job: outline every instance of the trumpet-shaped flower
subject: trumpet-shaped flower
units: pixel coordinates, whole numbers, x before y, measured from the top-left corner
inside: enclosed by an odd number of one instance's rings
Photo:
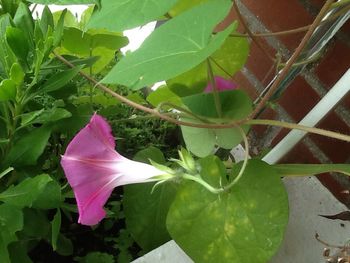
[[[95,225],[105,217],[105,212],[103,207],[115,187],[122,185],[152,181],[154,176],[164,175],[164,172],[150,165],[130,160],[124,157],[115,151],[115,141],[109,125],[101,116],[94,114],[88,125],[83,128],[73,139],[68,146],[65,153],[62,157],[61,163],[68,181],[72,188],[77,202],[79,214],[79,218],[78,222],[85,225]]]
[[[220,91],[236,89],[237,87],[236,83],[233,82],[229,80],[227,80],[221,77],[217,76],[214,77],[217,88],[220,93]],[[204,90],[205,93],[208,93],[213,91],[213,88],[211,83],[208,83],[207,87]]]

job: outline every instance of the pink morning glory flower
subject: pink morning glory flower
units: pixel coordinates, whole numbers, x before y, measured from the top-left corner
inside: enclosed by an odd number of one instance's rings
[[[68,146],[65,153],[62,157],[61,163],[68,181],[74,192],[77,203],[79,214],[79,218],[78,222],[85,225],[94,225],[100,222],[104,218],[106,213],[103,208],[114,188],[121,185],[136,183],[148,182],[154,180],[154,176],[164,175],[166,173],[150,165],[130,160],[124,157],[115,151],[115,141],[109,125],[101,116],[94,114],[89,122],[73,139]]]
[[[215,81],[218,91],[220,91],[236,89],[237,87],[236,83],[233,82],[229,80],[227,80],[221,77],[217,76],[215,76]],[[205,93],[208,93],[213,91],[213,88],[210,82],[204,90]]]

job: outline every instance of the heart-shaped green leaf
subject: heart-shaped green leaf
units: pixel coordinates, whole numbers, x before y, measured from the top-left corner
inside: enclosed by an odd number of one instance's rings
[[[280,245],[288,219],[288,201],[286,192],[280,179],[273,169],[266,164],[259,160],[250,160],[242,178],[232,189],[219,195],[212,194],[200,185],[193,182],[186,182],[178,191],[176,197],[170,209],[167,219],[167,227],[172,237],[180,246],[194,261],[204,263],[208,262],[236,263],[249,262],[265,263],[272,257]],[[219,184],[222,171],[214,160],[201,174],[204,180]],[[232,173],[236,175],[239,168],[238,164]]]
[[[161,80],[166,80],[182,73],[196,66],[218,49],[223,43],[228,35],[232,32],[234,25],[231,26],[224,31],[212,36],[212,32],[215,26],[225,17],[229,10],[231,5],[231,1],[225,0],[215,0],[198,6],[172,19],[155,30],[145,41],[138,50],[124,57],[109,73],[102,81],[104,83],[116,83],[124,85],[134,89],[138,89]]]

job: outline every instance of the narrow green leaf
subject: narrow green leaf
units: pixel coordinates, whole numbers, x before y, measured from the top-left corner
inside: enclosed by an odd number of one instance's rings
[[[17,185],[10,187],[5,191],[0,194],[0,200],[5,203],[14,205],[18,207],[31,207],[33,203],[44,190],[46,185],[52,180],[49,175],[43,174],[37,176],[33,178],[28,178],[23,181]]]
[[[215,0],[198,6],[172,19],[155,30],[145,41],[138,50],[124,57],[109,73],[102,81],[104,83],[116,83],[124,85],[134,89],[138,89],[161,80],[166,80],[182,73],[196,66],[203,61],[221,46],[234,27],[233,25],[228,28],[224,31],[212,36],[212,32],[214,28],[227,14],[231,5],[231,1],[225,0]]]
[[[51,29],[54,29],[54,22],[52,14],[48,6],[45,6],[41,17],[40,20],[40,26],[44,36],[48,35],[47,34],[48,28],[51,27]]]
[[[82,66],[79,66],[74,68],[63,71],[56,74],[47,80],[40,88],[40,92],[48,93],[49,92],[55,91],[63,87],[71,81],[78,73],[81,70]]]
[[[56,251],[57,247],[57,243],[59,232],[60,234],[61,222],[61,214],[60,209],[57,209],[57,211],[51,223],[52,228],[51,233],[52,231],[51,238],[51,242],[53,250]]]
[[[27,40],[27,44],[28,42],[30,49],[34,46],[33,42],[34,28],[34,23],[31,12],[26,4],[22,2],[20,2],[15,15],[13,19],[13,21],[17,28],[22,30],[23,34]]]
[[[178,1],[176,0],[164,0],[160,1],[148,0],[144,0],[141,2],[138,0],[101,0],[101,8],[94,13],[93,14],[87,26],[88,29],[95,28],[102,28],[110,30],[110,31],[119,32],[139,26],[145,24],[150,21],[155,20],[163,15]]]
[[[10,167],[6,169],[0,173],[0,179],[4,177],[6,175],[14,170],[14,168],[12,167]]]
[[[14,145],[11,149],[4,162],[4,166],[14,166],[35,165],[37,160],[43,152],[47,143],[51,133],[51,129],[47,126],[43,126],[34,130],[20,138]]]
[[[283,238],[284,232],[288,219],[288,199],[283,184],[272,168],[259,160],[250,160],[243,176],[235,187],[230,191],[217,195],[211,193],[195,182],[186,182],[178,191],[176,197],[170,209],[167,219],[167,227],[172,237],[180,246],[194,261],[203,263],[210,262],[233,263],[250,262],[265,263],[275,254]],[[202,174],[205,180],[220,183],[221,169],[217,169],[216,173]],[[239,171],[240,165],[234,168],[234,175]]]
[[[56,26],[54,31],[53,34],[54,39],[53,44],[54,47],[58,46],[61,41],[63,35],[64,29],[64,22],[67,11],[67,9],[64,9],[60,15]]]
[[[272,166],[281,177],[288,176],[310,176],[323,173],[333,172],[342,173],[346,175],[350,176],[350,164],[276,164]]]
[[[24,35],[23,31],[17,28],[12,27],[8,27],[6,31],[6,39],[11,49],[17,57],[17,58],[26,63],[27,63],[27,57],[29,50],[28,42]]]

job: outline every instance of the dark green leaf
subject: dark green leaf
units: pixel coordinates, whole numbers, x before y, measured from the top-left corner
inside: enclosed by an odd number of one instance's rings
[[[37,160],[43,152],[47,143],[51,133],[51,129],[47,126],[41,126],[43,127],[37,128],[23,136],[19,139],[11,149],[4,162],[5,166],[12,166],[35,165]]]
[[[240,90],[231,90],[229,91],[223,91],[219,93],[222,111],[222,118],[226,118],[232,120],[238,120],[247,117],[251,113],[252,109],[252,102],[248,95],[244,92]],[[215,105],[213,93],[203,93],[181,98],[183,102],[193,113],[198,115],[203,116],[210,118],[218,118]]]
[[[51,29],[54,29],[54,22],[52,14],[48,6],[45,6],[40,20],[40,25],[43,35],[46,36],[47,34],[48,28],[51,27]]]
[[[215,145],[216,145],[225,149],[231,149],[243,140],[241,133],[237,128],[217,129],[208,129],[188,127],[181,126],[183,136],[186,146],[191,152],[200,157],[204,157],[213,152]],[[219,93],[220,101],[222,106],[223,118],[231,120],[238,120],[246,117],[252,112],[252,103],[249,97],[243,92],[239,90],[235,90],[231,91],[224,91]],[[215,105],[214,98],[212,93],[203,93],[181,98],[183,103],[194,113],[200,116],[204,116],[208,118],[218,118]],[[249,126],[242,126],[243,129],[246,133],[249,129]],[[194,122],[193,120],[185,119],[183,120]],[[200,123],[199,121],[195,121],[196,123]]]
[[[73,245],[71,240],[66,237],[62,234],[60,233],[58,236],[57,242],[57,246],[56,251],[59,255],[66,256],[70,256],[73,252]]]
[[[26,4],[22,2],[20,2],[18,8],[14,17],[13,20],[17,28],[21,29],[24,35],[27,40],[27,42],[31,48],[34,46],[33,41],[34,27],[34,23],[31,12]]]
[[[48,236],[50,228],[50,225],[45,212],[37,209],[25,208],[24,210],[23,208],[24,224],[23,231],[22,233],[29,237],[38,238],[42,238],[46,239]]]
[[[17,58],[25,63],[27,63],[27,57],[29,50],[28,42],[24,35],[23,31],[17,28],[12,27],[8,27],[6,31],[6,39],[11,49],[17,57]]]
[[[60,209],[57,209],[57,211],[51,223],[51,233],[52,231],[51,241],[52,247],[54,251],[57,249],[57,244],[58,236],[60,232],[61,224],[61,214]]]
[[[172,237],[180,246],[194,261],[203,263],[210,262],[234,263],[249,262],[266,263],[273,256],[281,243],[288,218],[288,199],[283,185],[277,174],[266,164],[258,160],[250,160],[242,178],[230,191],[217,195],[211,193],[197,183],[187,182],[179,190],[169,212],[167,219],[167,227]],[[215,182],[218,186],[222,175],[219,168],[216,173],[201,174],[208,181]],[[240,166],[237,165],[232,173],[236,175]]]
[[[7,247],[10,243],[17,240],[16,232],[21,230],[23,227],[23,216],[22,211],[15,207],[9,204],[0,204],[0,223],[1,221],[0,228],[0,262],[5,263],[11,263],[8,252]]]
[[[11,243],[8,247],[8,249],[10,256],[11,263],[33,263],[33,262],[29,257],[27,254],[28,253],[27,249],[27,245],[26,243],[22,241],[18,241],[18,242]],[[4,262],[2,261],[1,261],[2,263]],[[1,254],[1,250],[0,252]]]
[[[52,180],[46,184],[45,189],[38,195],[36,200],[34,201],[33,206],[34,208],[45,209],[51,209],[60,207],[62,203],[61,187],[60,187],[59,183],[54,180]]]
[[[93,15],[90,21],[87,26],[87,28],[102,28],[110,30],[110,31],[119,32],[139,26],[145,24],[150,21],[155,20],[167,12],[178,0],[161,0],[163,1],[146,0],[142,1],[142,3],[138,0],[112,0],[114,1],[106,0],[101,0],[101,9],[97,10]]]
[[[79,260],[79,263],[114,263],[114,257],[111,255],[106,253],[96,252],[90,252],[83,258]]]
[[[33,178],[28,178],[18,184],[19,185],[9,187],[6,191],[0,193],[0,200],[8,204],[11,204],[18,207],[31,207],[33,203],[40,195],[45,189],[45,186],[52,180],[47,174],[43,174],[37,176]]]
[[[55,122],[62,119],[68,118],[72,116],[70,112],[62,108],[51,108],[53,109],[45,110],[41,110],[24,114],[22,115],[21,120],[21,125],[38,124],[43,124],[51,122]]]
[[[66,70],[62,72],[57,73],[46,81],[40,88],[40,91],[45,93],[55,91],[63,87],[71,81],[78,73],[81,69],[83,67],[79,66],[74,68]]]
[[[135,240],[145,251],[149,251],[157,247],[171,239],[165,226],[167,212],[175,196],[176,190],[175,185],[168,183],[161,184],[152,192],[153,184],[147,183],[149,184],[138,184],[126,186],[124,188],[124,197],[123,201],[127,227]]]
[[[138,50],[124,57],[110,72],[102,81],[105,83],[116,83],[124,85],[134,89],[138,89],[161,80],[166,80],[182,73],[194,67],[203,61],[220,47],[231,32],[234,26],[230,26],[228,29],[213,36],[211,35],[214,28],[227,14],[231,6],[231,2],[227,0],[218,0],[209,2],[194,8],[172,19],[155,30],[145,41]]]

